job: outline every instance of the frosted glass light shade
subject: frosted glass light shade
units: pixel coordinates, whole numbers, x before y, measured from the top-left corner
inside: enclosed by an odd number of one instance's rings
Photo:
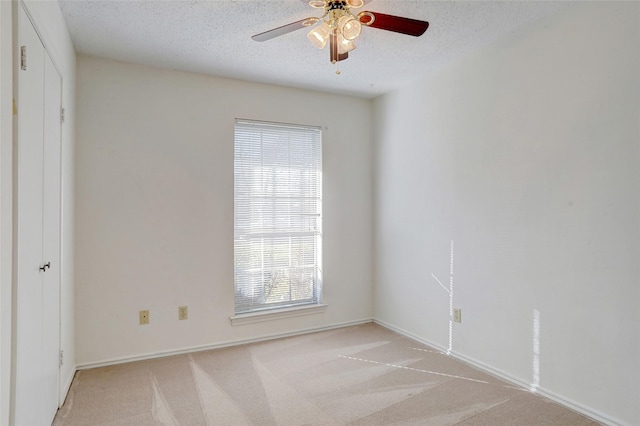
[[[348,3],[350,7],[355,8],[359,8],[363,6],[364,4],[363,0],[347,0],[347,4]]]
[[[362,26],[358,20],[353,18],[349,16],[344,16],[339,19],[338,24],[343,37],[348,40],[354,40],[358,37],[361,32]]]
[[[355,43],[351,40],[345,39],[344,37],[340,36],[338,38],[338,54],[343,54],[351,51],[355,49],[356,47]]]
[[[309,32],[307,36],[309,40],[313,45],[319,49],[323,49],[326,44],[328,40],[330,35],[331,29],[324,21],[322,24],[314,28]]]

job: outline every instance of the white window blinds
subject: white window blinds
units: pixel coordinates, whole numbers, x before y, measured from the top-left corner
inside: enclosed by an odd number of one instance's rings
[[[241,120],[236,120],[235,129],[234,172],[234,248],[235,283],[235,313],[241,313],[306,304],[320,303],[322,283],[322,181],[321,132],[319,128]]]

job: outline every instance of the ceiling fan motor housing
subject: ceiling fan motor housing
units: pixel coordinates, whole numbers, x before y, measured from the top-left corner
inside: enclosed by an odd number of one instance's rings
[[[328,2],[327,6],[328,10],[333,10],[340,9],[345,10],[348,6],[347,2],[342,0],[338,0],[336,1],[328,1]]]

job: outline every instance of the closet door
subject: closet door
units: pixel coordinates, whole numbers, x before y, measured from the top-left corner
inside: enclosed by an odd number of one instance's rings
[[[15,425],[42,424],[42,419],[36,407],[42,405],[39,383],[41,379],[40,357],[42,352],[41,341],[43,335],[41,314],[42,310],[42,257],[43,225],[42,221],[43,199],[43,157],[44,113],[42,106],[44,87],[44,49],[37,35],[20,7],[19,44],[26,47],[28,67],[19,70],[19,81],[17,167],[18,172],[17,181],[18,188],[17,203],[17,270],[16,293],[17,310],[16,333],[16,380]]]
[[[43,380],[41,390],[46,407],[45,412],[50,413],[51,417],[46,424],[52,421],[58,407],[60,354],[60,310],[61,244],[61,169],[61,77],[45,50],[44,59],[44,123],[43,164],[43,263],[51,265],[43,274],[42,295],[43,346],[42,360],[43,366]]]
[[[23,9],[19,7],[19,32],[18,45],[26,47],[26,67],[21,66],[18,70],[18,101],[17,188],[16,283],[16,323],[15,392],[14,421],[16,425],[45,425],[51,423],[58,407],[59,347],[60,184],[60,126],[59,122],[60,90],[60,77],[53,66],[35,30]]]

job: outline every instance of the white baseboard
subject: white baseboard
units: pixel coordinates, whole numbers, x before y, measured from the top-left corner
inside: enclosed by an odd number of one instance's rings
[[[610,426],[632,426],[598,411],[585,406],[577,402],[544,388],[540,387],[536,391],[536,393],[570,409],[593,419],[594,420]],[[530,385],[504,371],[452,350],[449,355],[454,358],[517,386],[529,391]],[[432,347],[446,354],[447,349],[436,343],[423,338],[405,330],[380,320],[374,319],[375,323],[414,340],[418,342]]]
[[[358,320],[311,328],[302,329],[290,332],[270,334],[255,338],[234,340],[210,344],[169,350],[109,359],[93,362],[78,364],[75,370],[83,370],[131,362],[158,358],[222,348],[247,344],[264,341],[329,330],[341,328],[373,322],[373,318],[367,318]]]

